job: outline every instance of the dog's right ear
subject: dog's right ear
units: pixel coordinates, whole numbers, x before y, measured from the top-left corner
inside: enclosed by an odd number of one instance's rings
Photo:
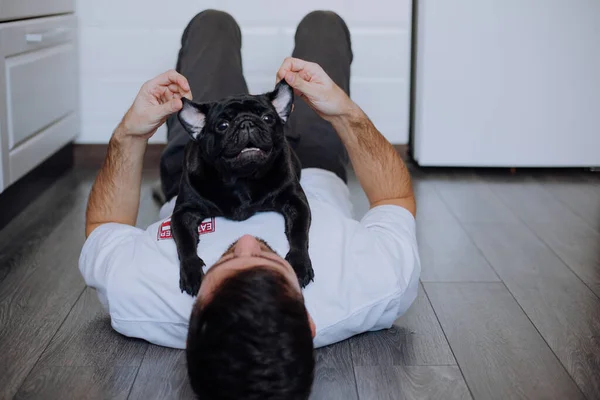
[[[209,110],[209,104],[204,104],[194,103],[186,98],[182,98],[183,106],[178,115],[179,120],[183,126],[190,135],[193,140],[197,140],[206,123],[206,116]]]

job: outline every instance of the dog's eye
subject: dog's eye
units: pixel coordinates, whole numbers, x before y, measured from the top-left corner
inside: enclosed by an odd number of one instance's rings
[[[270,114],[265,114],[262,118],[265,122],[270,123],[272,123],[274,121],[274,117]]]
[[[229,122],[227,121],[221,121],[217,126],[217,130],[222,132],[226,130],[229,126]]]

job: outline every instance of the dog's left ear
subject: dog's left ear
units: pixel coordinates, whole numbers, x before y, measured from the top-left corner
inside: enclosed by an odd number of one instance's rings
[[[183,126],[192,138],[197,141],[206,123],[206,116],[210,108],[209,104],[204,103],[202,104],[192,102],[186,98],[182,98],[183,106],[178,115],[179,120]]]
[[[281,80],[275,87],[274,91],[266,94],[269,100],[273,105],[282,121],[285,123],[291,112],[294,98],[293,90],[285,80]]]

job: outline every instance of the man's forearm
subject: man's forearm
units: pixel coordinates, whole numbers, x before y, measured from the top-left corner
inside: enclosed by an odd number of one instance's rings
[[[115,131],[109,143],[105,161],[97,176],[89,198],[86,216],[86,238],[97,226],[110,222],[115,222],[134,226],[137,218],[140,196],[141,179],[143,163],[143,159],[147,144],[147,139],[127,135],[121,123]]]
[[[363,111],[354,104],[349,111],[331,121],[346,148],[358,179],[369,200],[371,208],[383,204],[395,204],[406,208],[415,216],[416,207],[409,173],[404,163],[392,146],[375,127]]]
[[[167,119],[173,113],[180,111],[183,105],[181,98],[192,99],[190,87],[185,77],[174,70],[170,70],[144,83],[140,89],[132,105],[115,131],[109,143],[106,159],[95,181],[89,199],[86,217],[86,238],[97,227],[105,223],[113,222],[135,226],[140,198],[141,179],[144,155],[147,145],[147,141]]]

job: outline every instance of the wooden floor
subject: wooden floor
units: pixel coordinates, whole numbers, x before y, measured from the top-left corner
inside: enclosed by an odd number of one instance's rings
[[[422,260],[422,287],[415,305],[388,331],[368,333],[317,351],[317,367],[312,399],[580,399],[600,399],[600,174],[571,171],[519,172],[513,177],[507,171],[427,170],[412,168],[418,203],[418,235]],[[124,338],[114,332],[93,291],[86,288],[76,266],[84,237],[84,210],[94,171],[73,171],[64,176],[0,232],[0,399],[192,399],[187,381],[183,352],[150,345],[142,341]],[[158,208],[151,199],[150,186],[157,178],[156,171],[146,171],[138,226],[146,226],[157,218]],[[358,215],[366,212],[366,200],[353,179],[350,184]]]

